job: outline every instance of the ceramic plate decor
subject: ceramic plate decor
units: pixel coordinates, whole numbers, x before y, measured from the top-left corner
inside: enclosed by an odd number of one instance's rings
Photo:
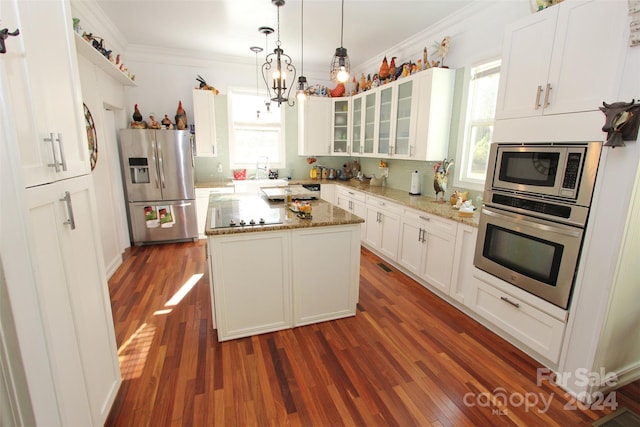
[[[94,171],[97,161],[98,154],[97,137],[95,126],[92,116],[86,104],[83,104],[84,108],[84,113],[88,144],[88,148],[90,153],[90,158],[91,170]]]

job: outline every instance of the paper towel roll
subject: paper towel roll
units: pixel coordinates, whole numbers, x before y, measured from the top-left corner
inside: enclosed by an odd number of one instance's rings
[[[421,194],[420,189],[420,178],[418,172],[419,171],[413,171],[411,177],[411,182],[409,194],[412,195],[419,195]]]

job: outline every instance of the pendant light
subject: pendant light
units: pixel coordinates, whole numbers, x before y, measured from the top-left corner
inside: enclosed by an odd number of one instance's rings
[[[301,0],[301,74],[298,80],[298,85],[296,95],[297,99],[301,102],[305,99],[308,93],[308,85],[306,77],[304,75],[304,0]]]
[[[256,60],[255,58],[256,66],[256,98],[259,98],[258,73],[259,75],[258,68],[258,53],[262,52],[264,48],[256,46],[253,46],[249,49],[255,53]],[[260,109],[259,107],[256,111],[256,118],[259,119],[260,117]]]
[[[265,35],[265,51],[269,52],[268,51],[268,36],[274,32],[274,29],[270,27],[266,26],[261,26],[263,27],[259,27],[259,32]],[[266,98],[264,102],[266,108],[266,112],[269,113],[270,109],[271,101],[269,97]]]
[[[342,10],[341,33],[341,44],[339,48],[337,48],[331,64],[331,69],[330,76],[331,80],[336,80],[341,83],[345,83],[349,79],[350,67],[350,63],[347,54],[347,49],[343,47],[343,39],[344,17],[344,0],[342,0]]]
[[[291,91],[291,86],[287,89],[286,83],[287,73],[291,73],[290,82],[295,81],[296,74],[296,70],[292,63],[291,57],[287,55],[281,47],[280,34],[280,7],[285,4],[285,0],[272,0],[272,4],[277,5],[277,38],[276,47],[272,53],[267,55],[265,62],[262,66],[262,72],[263,78],[267,87],[267,91],[271,100],[278,103],[278,106],[284,102],[293,107],[295,100],[289,100],[289,95]],[[269,85],[271,80],[272,86]]]

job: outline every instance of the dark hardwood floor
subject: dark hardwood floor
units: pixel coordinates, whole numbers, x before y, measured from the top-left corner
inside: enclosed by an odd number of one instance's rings
[[[378,265],[382,260],[363,248],[358,312],[355,317],[220,343],[212,327],[209,285],[204,242],[133,247],[125,255],[124,263],[109,281],[123,382],[107,421],[106,426],[534,426],[585,426],[613,411],[582,408],[559,388],[546,381],[539,387],[536,383],[536,370],[541,365],[392,267],[388,273]],[[640,413],[640,380],[616,391],[609,399]],[[182,288],[186,292],[181,299],[173,296]]]

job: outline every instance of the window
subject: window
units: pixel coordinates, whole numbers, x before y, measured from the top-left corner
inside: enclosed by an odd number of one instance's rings
[[[268,112],[264,105],[265,97],[252,94],[248,91],[236,90],[231,90],[228,97],[230,153],[231,168],[245,168],[252,169],[256,167],[257,162],[260,157],[267,157],[269,168],[281,168],[286,166],[285,155],[284,130],[284,108],[279,108],[276,103],[271,103]]]
[[[492,140],[501,60],[493,60],[471,67],[469,75],[466,113],[464,119],[463,139],[459,146],[457,156],[460,160],[457,178],[457,185],[468,188],[480,190],[483,188],[488,160],[489,146]]]

